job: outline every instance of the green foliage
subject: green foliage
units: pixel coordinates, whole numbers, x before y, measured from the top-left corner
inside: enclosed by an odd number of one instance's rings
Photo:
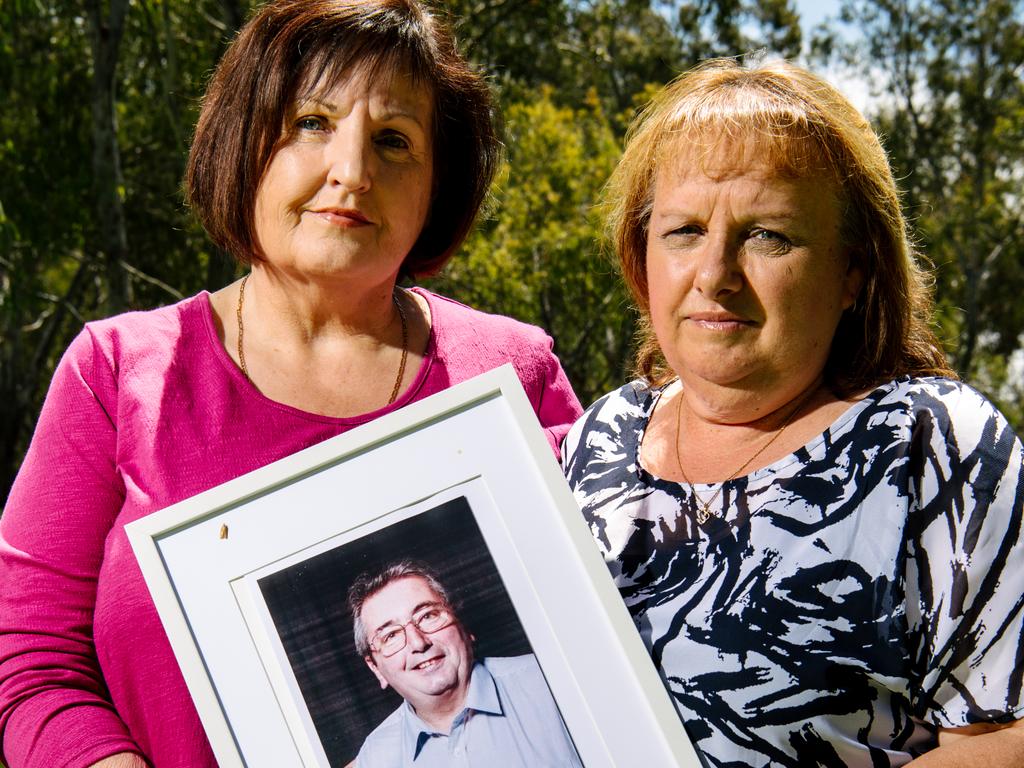
[[[595,251],[601,225],[593,206],[620,152],[619,143],[595,95],[589,106],[576,109],[555,105],[550,89],[544,89],[532,101],[512,103],[506,108],[508,155],[494,192],[490,212],[463,251],[449,267],[437,288],[472,305],[525,320],[546,328],[558,341],[557,351],[581,399],[587,402],[623,380],[629,361],[632,320],[620,282],[611,265]]]
[[[795,8],[789,0],[756,0],[750,3],[739,0],[718,0],[714,2],[700,1],[679,3],[677,12],[679,36],[690,41],[686,65],[691,66],[706,58],[741,55],[761,48],[794,59],[800,54],[802,37]],[[669,7],[675,7],[673,3],[665,3]],[[751,34],[751,30],[757,30],[756,36]]]
[[[64,4],[45,9],[26,3],[3,7],[0,29],[19,32],[0,34],[0,91],[6,94],[4,111],[0,112],[0,267],[0,329],[5,343],[0,348],[0,467],[10,467],[18,454],[19,442],[6,440],[28,421],[38,399],[38,382],[48,377],[59,349],[55,327],[67,312],[60,301],[78,272],[84,243],[91,230],[91,219],[80,190],[89,188],[88,158],[90,153],[88,104],[78,94],[88,91],[88,75],[82,63],[88,59],[84,37],[63,23]],[[58,56],[63,67],[53,66],[52,55]]]
[[[860,37],[844,43],[835,35],[818,41],[820,50],[861,72],[876,85],[874,121],[884,140],[905,195],[905,202],[923,252],[934,265],[938,311],[936,321],[949,346],[950,359],[965,378],[979,385],[1010,414],[1022,412],[1020,383],[1012,381],[1010,357],[1021,351],[1024,315],[1024,203],[1019,192],[1024,175],[1024,83],[1020,69],[1024,56],[1024,5],[1018,0],[945,1],[927,0],[845,0],[842,17],[857,28]]]
[[[94,46],[90,45],[90,19],[110,20],[119,0],[0,0],[0,90],[6,97],[0,117],[0,325],[0,486],[6,490],[27,440],[56,358],[85,321],[102,315],[121,292],[129,308],[146,308],[228,282],[235,267],[211,247],[182,205],[179,189],[191,129],[205,81],[246,11],[245,0],[133,0],[128,7],[114,80],[114,110],[121,177],[105,190],[97,189],[93,167]],[[447,0],[463,49],[490,74],[504,112],[508,156],[488,214],[436,287],[485,310],[507,313],[546,327],[583,401],[621,383],[630,364],[635,318],[612,265],[598,246],[599,218],[593,206],[615,160],[630,116],[652,90],[703,57],[742,54],[757,49],[794,56],[802,41],[792,0]],[[1014,177],[1007,164],[994,163],[991,177],[1005,187],[988,186],[975,227],[1000,229]],[[1008,157],[1021,123],[1020,103],[1001,100],[993,109],[998,144],[991,156]],[[1009,306],[1018,279],[1010,266],[1019,238],[1005,245],[985,286]],[[108,230],[98,201],[104,192],[123,207],[125,258],[110,263]],[[981,347],[1008,347],[1012,332],[1005,313],[979,311]],[[934,142],[935,166],[944,169],[967,144]],[[943,307],[963,307],[953,279],[942,273]],[[923,223],[934,193],[925,183],[913,203]],[[949,310],[942,316],[956,334],[970,313]],[[1004,31],[1006,52],[999,61],[1008,62],[1011,33]],[[945,232],[922,226],[928,237],[938,240]],[[977,106],[963,106],[960,127]],[[967,218],[954,219],[966,238]],[[910,144],[908,160],[924,147]],[[936,132],[943,116],[935,109]]]
[[[93,53],[89,41],[89,12],[105,13],[102,4],[77,0],[0,3],[0,91],[6,95],[0,118],[0,346],[0,487],[5,493],[17,467],[56,360],[84,321],[102,315],[112,292],[106,265],[92,162]],[[123,181],[114,191],[123,205],[130,258],[115,267],[126,275],[130,307],[156,306],[210,285],[205,269],[209,247],[183,208],[178,190],[196,105],[206,77],[223,48],[224,26],[211,23],[224,9],[209,3],[139,1],[130,7],[119,58],[132,64],[118,66],[115,97]]]
[[[495,77],[508,102],[531,98],[531,91],[542,85],[552,86],[552,100],[579,108],[595,93],[610,113],[619,113],[633,106],[635,95],[651,84],[662,84],[700,60],[712,56],[739,56],[758,49],[792,57],[800,53],[801,33],[792,0],[701,0],[683,3],[660,0],[450,0],[446,4],[457,24],[460,39],[469,55]]]

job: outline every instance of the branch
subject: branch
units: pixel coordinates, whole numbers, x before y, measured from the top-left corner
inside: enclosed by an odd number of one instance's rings
[[[207,12],[202,13],[203,18],[215,29],[222,33],[228,33],[228,26],[221,20],[217,19]]]
[[[467,19],[478,19],[486,11],[491,13],[492,17],[488,24],[480,29],[478,33],[473,35],[468,34],[464,25],[459,28],[459,33],[464,35],[467,56],[475,52],[476,48],[485,45],[495,30],[515,12],[519,7],[528,4],[520,0],[496,0],[496,2],[489,3],[482,3],[473,11],[466,16]]]
[[[590,312],[590,318],[584,326],[578,333],[576,342],[567,356],[568,359],[576,359],[584,350],[585,344],[590,340],[592,332],[597,324],[607,318],[603,311],[610,303],[618,291],[614,289],[605,294],[600,301],[596,309],[599,311]]]
[[[991,267],[1002,254],[1006,247],[1018,239],[1024,231],[1024,218],[1018,216],[1009,229],[1009,232],[997,243],[992,248],[986,256],[982,259],[979,283],[984,286],[992,275]]]
[[[29,377],[26,391],[36,391],[40,373],[46,361],[60,325],[65,313],[70,314],[83,323],[84,321],[73,304],[73,299],[81,289],[87,274],[91,271],[89,262],[84,260],[80,264],[63,296],[59,297],[41,296],[50,300],[56,299],[54,310],[48,319],[44,322],[42,334],[34,352],[29,372]]]
[[[22,326],[21,330],[24,332],[33,332],[37,330],[42,326],[44,321],[52,315],[58,307],[62,307],[77,320],[83,324],[86,322],[79,310],[64,297],[58,296],[54,294],[43,292],[34,292],[36,297],[45,301],[50,302],[51,306],[43,310],[38,317],[34,321],[27,325]]]
[[[185,296],[170,285],[157,278],[147,274],[123,260],[118,262],[122,268],[135,278],[159,288],[167,293],[177,301],[184,300]]]

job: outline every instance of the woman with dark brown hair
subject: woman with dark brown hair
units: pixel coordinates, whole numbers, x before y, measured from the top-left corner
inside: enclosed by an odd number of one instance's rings
[[[162,768],[215,766],[214,759],[124,533],[124,524],[504,363],[513,363],[554,448],[580,409],[546,335],[537,328],[472,310],[422,289],[397,287],[398,279],[436,272],[458,248],[473,222],[494,173],[498,152],[487,86],[458,54],[446,26],[415,0],[279,0],[262,7],[240,33],[213,75],[195,134],[186,179],[187,197],[214,241],[251,268],[245,278],[213,294],[204,293],[171,307],[90,323],[69,348],[56,372],[33,439],[0,524],[0,742],[8,768],[156,765]]]
[[[568,435],[564,447],[567,476],[616,583],[697,747],[711,766],[1018,766],[1024,763],[1021,688],[1024,652],[1024,477],[1021,442],[989,401],[956,380],[930,328],[932,300],[911,244],[887,157],[871,127],[841,94],[819,77],[783,61],[748,67],[717,60],[686,74],[662,91],[635,124],[607,191],[611,233],[628,287],[647,323],[635,381],[595,402]]]

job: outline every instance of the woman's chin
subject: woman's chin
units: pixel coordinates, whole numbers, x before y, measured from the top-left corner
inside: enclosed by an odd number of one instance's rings
[[[379,285],[386,282],[393,282],[403,259],[390,259],[386,260],[370,257],[357,251],[334,251],[323,253],[312,252],[303,254],[300,259],[278,260],[269,257],[266,262],[272,271],[279,271],[287,274],[297,281],[334,283],[341,282],[367,287]]]
[[[755,388],[760,378],[760,367],[755,361],[731,359],[725,354],[712,353],[697,355],[688,354],[682,357],[679,366],[672,365],[673,369],[686,386],[712,385],[717,387],[746,389]]]

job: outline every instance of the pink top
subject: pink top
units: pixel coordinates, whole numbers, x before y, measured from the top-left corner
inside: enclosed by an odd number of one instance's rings
[[[554,449],[581,410],[546,333],[507,318],[482,313],[417,288],[430,304],[433,326],[425,358],[412,386],[391,406],[353,419],[314,415],[267,399],[252,387],[227,354],[217,336],[207,293],[166,308],[90,323],[72,343],[56,371],[31,444],[0,521],[0,743],[8,768],[78,768],[120,751],[139,751],[159,768],[200,768],[217,765],[123,530],[125,524],[507,362],[512,362]]]

